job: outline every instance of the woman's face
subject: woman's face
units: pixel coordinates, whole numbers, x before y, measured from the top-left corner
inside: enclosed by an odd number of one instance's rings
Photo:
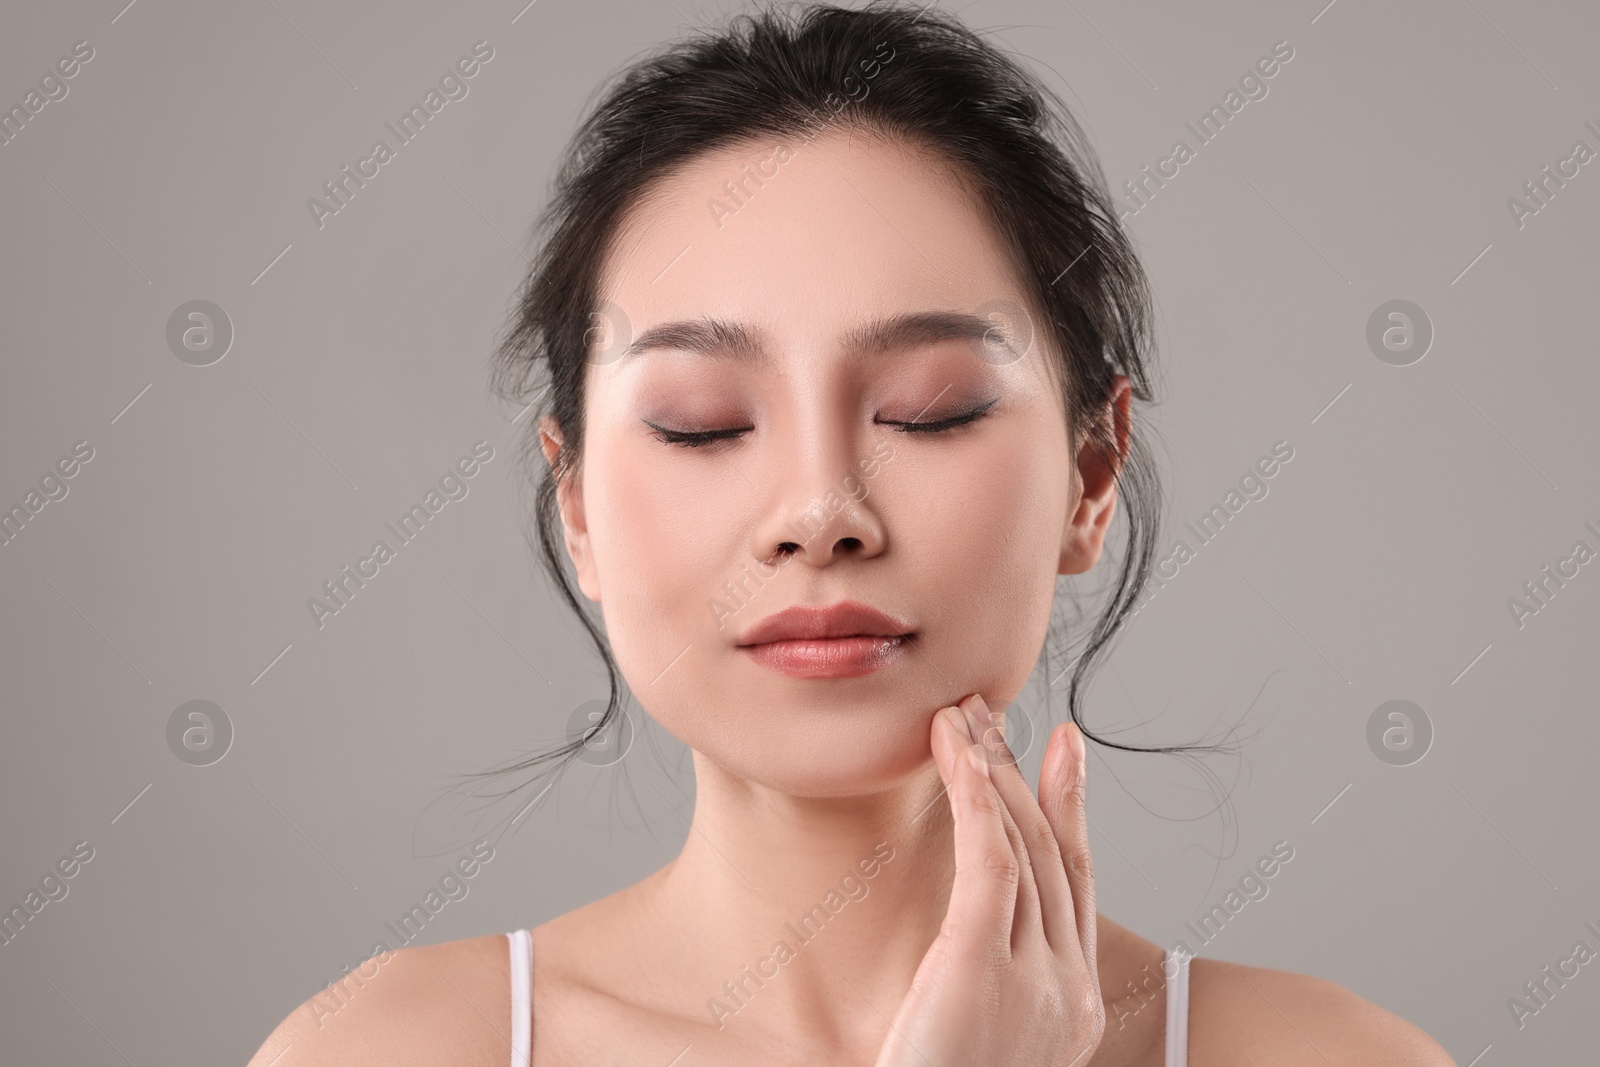
[[[702,155],[660,184],[618,232],[600,287],[606,306],[587,369],[582,471],[561,495],[567,540],[584,594],[599,603],[618,665],[644,708],[677,737],[730,773],[794,795],[829,796],[878,791],[928,764],[930,716],[972,691],[1004,709],[1027,681],[1047,630],[1057,574],[1086,570],[1097,556],[1116,490],[1107,483],[1082,500],[1047,335],[1033,319],[1020,277],[986,215],[946,169],[900,145],[832,132],[812,140],[774,138]],[[787,607],[825,607],[852,600],[896,619],[910,635],[742,647],[752,626]],[[693,447],[661,432],[730,431]],[[990,337],[974,336],[962,317],[973,316]],[[833,654],[845,663],[832,671],[815,664]]]

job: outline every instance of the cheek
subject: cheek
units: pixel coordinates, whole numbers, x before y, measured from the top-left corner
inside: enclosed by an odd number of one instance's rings
[[[586,461],[585,506],[607,635],[622,671],[642,700],[650,684],[688,646],[707,643],[708,634],[718,634],[710,602],[739,570],[733,552],[750,520],[741,511],[750,494],[731,467],[698,457],[690,464],[677,457],[655,455],[666,447],[648,441],[598,449]],[[745,487],[742,495],[730,479]]]
[[[1045,637],[1054,599],[1070,472],[1065,460],[1065,446],[1053,450],[1044,429],[1021,421],[985,438],[981,448],[953,449],[936,458],[929,454],[926,471],[909,462],[900,472],[917,513],[901,523],[901,540],[915,560],[921,597],[929,614],[937,613],[938,631],[957,645],[940,651],[968,663],[973,687],[1010,699],[1026,681]]]

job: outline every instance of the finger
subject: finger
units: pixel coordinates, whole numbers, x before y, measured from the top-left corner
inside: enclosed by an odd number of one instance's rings
[[[964,966],[977,968],[998,959],[1009,960],[1011,931],[1022,866],[1005,830],[1001,801],[993,787],[980,744],[967,744],[951,763],[950,807],[954,821],[955,875],[944,928]],[[963,718],[960,709],[947,709],[942,715],[953,711],[958,718]]]
[[[1000,763],[993,767],[994,777],[1026,844],[1046,942],[1056,951],[1077,938],[1072,892],[1056,834],[1021,770],[1005,738],[1006,727],[1003,721],[998,729],[991,727],[984,736],[998,742],[999,747],[990,746]]]
[[[962,703],[989,759],[992,780],[1004,804],[1003,812],[1009,837],[1023,865],[1012,942],[1014,951],[1020,947],[1023,938],[1034,932],[1043,932],[1047,949],[1051,944],[1050,926],[1065,924],[1056,934],[1072,932],[1070,914],[1063,920],[1049,916],[1049,909],[1060,907],[1063,900],[1070,906],[1070,893],[1056,848],[1055,837],[1005,739],[1003,713],[994,717],[980,695],[974,694]],[[1054,885],[1047,901],[1046,888]]]
[[[930,746],[943,786],[940,796],[952,786],[952,761],[959,756],[970,743],[965,722],[957,723],[946,713],[948,709],[940,709],[932,718],[930,733]]]
[[[1085,807],[1086,785],[1086,747],[1082,732],[1075,723],[1063,723],[1053,731],[1041,773],[1040,800],[1041,806],[1055,833],[1071,890],[1078,936],[1089,973],[1098,984],[1096,931],[1095,890]]]

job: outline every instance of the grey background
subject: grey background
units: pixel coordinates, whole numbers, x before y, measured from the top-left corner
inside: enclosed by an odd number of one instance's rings
[[[525,262],[520,248],[560,150],[600,81],[645,49],[737,8],[661,1],[353,5],[118,1],[7,7],[0,36],[0,103],[11,107],[79,39],[96,55],[0,155],[0,500],[9,508],[79,439],[96,455],[0,555],[4,741],[0,745],[0,904],[9,909],[79,839],[95,856],[0,955],[0,1010],[7,1063],[237,1064],[291,1008],[357,961],[479,835],[499,833],[496,857],[425,929],[426,943],[530,926],[635,881],[673,856],[686,831],[693,787],[682,747],[633,708],[640,741],[617,767],[575,769],[531,810],[525,793],[477,815],[436,802],[456,775],[562,740],[572,709],[604,693],[596,664],[524,548],[516,412],[488,399],[483,365]],[[1295,458],[1136,618],[1090,695],[1091,726],[1149,745],[1240,727],[1243,753],[1202,763],[1231,791],[1222,810],[1192,763],[1101,750],[1089,783],[1102,911],[1165,945],[1179,939],[1279,839],[1296,855],[1201,953],[1324,976],[1421,1025],[1465,1065],[1593,1062],[1600,966],[1592,962],[1519,1031],[1506,1002],[1599,925],[1595,703],[1600,564],[1590,564],[1519,630],[1506,602],[1600,523],[1594,332],[1600,163],[1591,163],[1519,231],[1505,202],[1600,123],[1593,6],[1499,0],[1128,5],[975,2],[959,10],[1063,93],[1087,128],[1114,187],[1154,162],[1279,39],[1296,56],[1128,225],[1152,277],[1160,316],[1164,403],[1148,413],[1169,483],[1168,545],[1280,439]],[[304,605],[481,438],[497,453],[457,500],[319,632]],[[304,205],[480,39],[494,60],[321,231]],[[1413,700],[1434,724],[1432,750],[1412,767],[1386,766],[1366,744],[1368,716],[1389,699]],[[1437,335],[1420,363],[1390,367],[1366,346],[1368,315],[1393,298],[1421,305]],[[236,333],[225,359],[195,368],[167,349],[167,317],[194,298],[221,305]],[[196,698],[224,708],[235,734],[221,762],[192,767],[167,747],[168,717]],[[1064,712],[1064,682],[1023,704],[1042,731]]]

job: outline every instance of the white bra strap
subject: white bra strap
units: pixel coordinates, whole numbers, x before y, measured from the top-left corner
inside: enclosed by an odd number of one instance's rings
[[[1189,968],[1191,955],[1180,948],[1164,957],[1163,966],[1166,988],[1165,1067],[1187,1067],[1188,1035]]]
[[[510,959],[511,1021],[511,1067],[531,1067],[531,994],[532,944],[530,930],[520,929],[506,935],[509,943]]]

